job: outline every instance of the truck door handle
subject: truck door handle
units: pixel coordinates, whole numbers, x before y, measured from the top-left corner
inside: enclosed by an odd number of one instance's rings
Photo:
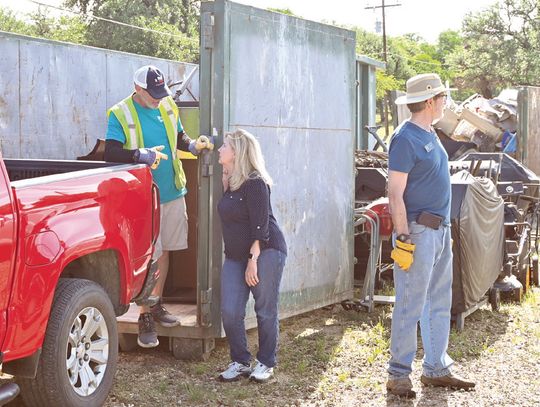
[[[3,227],[5,223],[6,219],[4,216],[0,216],[0,227]]]

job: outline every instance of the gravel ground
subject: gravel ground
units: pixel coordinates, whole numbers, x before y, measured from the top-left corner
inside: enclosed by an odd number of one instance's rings
[[[421,348],[414,363],[413,382],[418,394],[416,400],[405,400],[386,395],[385,387],[391,311],[390,306],[378,306],[372,315],[343,310],[339,305],[330,310],[318,310],[282,322],[278,368],[275,379],[270,383],[259,385],[244,380],[233,383],[220,383],[214,378],[228,364],[228,352],[226,340],[219,340],[208,362],[185,362],[175,360],[165,347],[121,354],[115,385],[107,402],[108,407],[151,406],[362,406],[540,406],[540,289],[536,288],[527,295],[523,304],[503,304],[499,313],[494,313],[486,306],[466,319],[464,332],[451,332],[449,353],[456,361],[455,372],[477,381],[477,388],[470,392],[423,387],[419,382],[422,352]],[[257,338],[255,331],[249,331],[249,344],[254,349]]]

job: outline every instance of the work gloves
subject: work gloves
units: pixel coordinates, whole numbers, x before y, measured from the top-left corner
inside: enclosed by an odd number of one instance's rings
[[[404,271],[408,271],[414,260],[413,256],[415,249],[415,244],[409,243],[405,243],[401,241],[396,239],[395,242],[395,247],[391,253],[391,257]]]
[[[210,139],[205,135],[201,135],[196,139],[195,144],[195,148],[199,154],[203,149],[213,150],[214,146],[214,145]]]
[[[143,163],[151,167],[151,169],[156,169],[159,164],[161,159],[168,160],[168,156],[160,151],[164,149],[164,145],[161,145],[150,148],[140,148],[134,152],[134,158],[135,162],[139,163]]]

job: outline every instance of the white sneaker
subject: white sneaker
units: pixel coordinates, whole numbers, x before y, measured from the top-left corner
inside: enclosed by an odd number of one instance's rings
[[[219,375],[219,380],[228,382],[229,381],[235,381],[242,377],[248,377],[252,371],[251,367],[237,362],[233,362],[229,364],[228,368]]]
[[[267,381],[271,379],[274,375],[273,369],[272,367],[268,367],[262,363],[258,361],[256,361],[256,365],[254,369],[252,371],[248,379],[258,382],[258,383],[262,383]]]

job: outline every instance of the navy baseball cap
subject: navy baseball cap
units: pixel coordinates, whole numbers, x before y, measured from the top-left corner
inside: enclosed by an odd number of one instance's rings
[[[150,65],[146,65],[137,70],[134,75],[134,83],[143,88],[155,99],[160,99],[172,95],[172,93],[166,84],[164,75],[157,67]]]

